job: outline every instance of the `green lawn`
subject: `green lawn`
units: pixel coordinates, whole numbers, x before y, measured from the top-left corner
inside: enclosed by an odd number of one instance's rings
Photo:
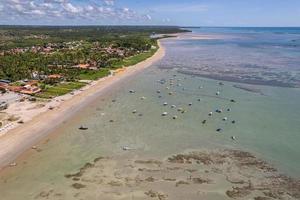
[[[80,74],[78,78],[81,80],[96,80],[100,78],[102,78],[109,75],[110,74],[110,70],[106,68],[102,69],[101,69],[97,71],[93,71],[91,70],[85,71]]]
[[[50,86],[40,93],[39,93],[34,96],[41,98],[52,98],[54,97],[63,95],[71,92],[76,89],[78,89],[86,85],[86,83],[76,82],[70,82],[68,83],[61,83],[54,86]]]

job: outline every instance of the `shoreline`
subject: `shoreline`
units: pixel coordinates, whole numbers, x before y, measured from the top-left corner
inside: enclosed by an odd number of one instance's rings
[[[28,121],[11,129],[0,137],[0,170],[8,166],[12,162],[20,156],[27,150],[44,138],[52,131],[56,128],[65,120],[72,116],[82,108],[104,93],[108,89],[123,80],[143,70],[164,57],[165,53],[165,48],[161,45],[160,40],[157,40],[158,48],[154,55],[135,65],[124,68],[125,70],[110,76],[102,78],[85,87],[82,88],[73,95],[69,94],[54,99],[43,107],[42,110],[36,111],[35,115],[31,117]],[[47,109],[54,105],[56,107],[52,110]]]

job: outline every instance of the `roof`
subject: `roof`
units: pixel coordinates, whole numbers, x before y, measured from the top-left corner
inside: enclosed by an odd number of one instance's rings
[[[11,81],[9,80],[1,79],[0,82],[5,83],[11,83]]]
[[[25,88],[21,86],[8,86],[8,89],[11,91],[15,92],[19,92]]]
[[[51,74],[53,75],[49,75],[48,78],[53,79],[58,79],[64,77],[62,75],[58,74]]]

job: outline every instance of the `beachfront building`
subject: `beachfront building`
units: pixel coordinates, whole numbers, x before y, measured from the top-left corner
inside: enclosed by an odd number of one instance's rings
[[[95,66],[91,64],[87,63],[86,64],[82,64],[74,65],[73,68],[85,69],[92,70],[97,70],[99,69]]]

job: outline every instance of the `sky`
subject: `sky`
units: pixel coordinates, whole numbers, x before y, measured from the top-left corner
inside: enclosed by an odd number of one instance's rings
[[[0,24],[5,25],[98,25],[166,25],[189,26],[269,26],[273,27],[294,26],[300,27],[300,0],[0,0]]]

